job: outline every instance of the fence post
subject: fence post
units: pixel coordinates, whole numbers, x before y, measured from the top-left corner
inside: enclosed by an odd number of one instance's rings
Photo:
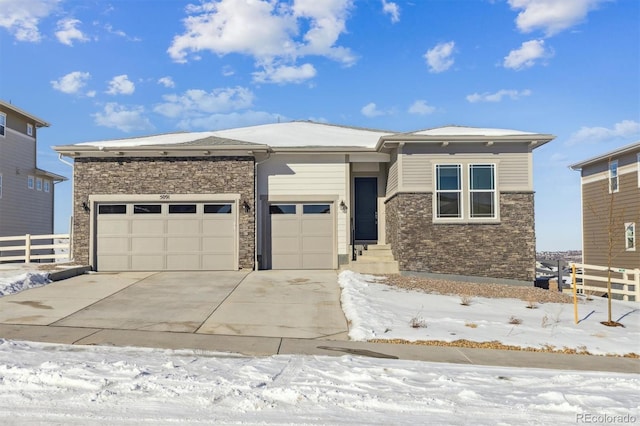
[[[25,254],[25,263],[30,263],[31,249],[31,235],[26,233],[25,238],[25,250],[24,248]]]

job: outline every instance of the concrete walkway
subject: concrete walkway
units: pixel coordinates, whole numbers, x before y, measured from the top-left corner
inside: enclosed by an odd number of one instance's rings
[[[340,307],[340,292],[335,271],[270,271],[207,272],[86,274],[13,295],[0,298],[0,338],[67,344],[129,346],[236,353],[252,356],[266,356],[280,354],[332,355],[350,355],[479,365],[524,367],[640,373],[640,359],[495,350],[356,342],[347,341],[347,324]]]

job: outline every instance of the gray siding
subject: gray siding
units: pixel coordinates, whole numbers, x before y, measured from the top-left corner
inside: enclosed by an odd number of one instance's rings
[[[7,128],[5,137],[0,137],[0,174],[2,174],[2,197],[0,201],[0,236],[19,235],[28,233],[33,234],[49,234],[53,232],[53,183],[50,181],[50,192],[37,191],[34,184],[34,189],[28,189],[27,180],[29,175],[36,177],[36,143],[35,139]],[[10,129],[14,124],[24,128],[23,133],[26,133],[26,122],[15,119],[9,119],[11,111],[2,111],[7,113],[7,121]]]
[[[386,196],[389,197],[396,193],[398,190],[398,163],[397,158],[398,156],[397,151],[391,152],[391,157],[388,172],[386,191]]]
[[[401,167],[402,179],[402,185],[399,189],[400,192],[429,192],[433,190],[434,164],[445,161],[454,163],[458,162],[463,164],[483,162],[496,164],[498,176],[498,190],[503,191],[533,191],[531,163],[531,153],[526,145],[522,144],[518,146],[478,146],[472,147],[465,145],[451,144],[444,147],[440,145],[428,145],[408,144],[403,147]]]

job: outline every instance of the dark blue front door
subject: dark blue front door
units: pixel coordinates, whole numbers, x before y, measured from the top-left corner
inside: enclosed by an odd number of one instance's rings
[[[359,178],[355,177],[355,203],[354,216],[355,240],[362,240],[375,241],[378,239],[377,226],[377,178],[365,177],[367,178]]]

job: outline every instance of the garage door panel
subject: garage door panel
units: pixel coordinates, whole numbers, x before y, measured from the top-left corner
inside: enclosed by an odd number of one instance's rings
[[[298,252],[293,254],[276,254],[272,255],[272,269],[301,269],[301,267]]]
[[[164,251],[164,238],[160,237],[131,237],[131,252],[134,254],[142,254],[152,252],[160,252]]]
[[[327,269],[327,265],[332,265],[333,260],[333,256],[330,254],[319,254],[316,253],[312,254],[302,254],[302,269]]]
[[[237,270],[237,229],[234,203],[212,203],[140,203],[98,204],[96,219],[96,245],[97,269],[103,271],[150,270]]]
[[[274,238],[272,241],[272,250],[274,254],[281,253],[297,253],[299,250],[299,238],[297,235],[290,237],[284,237]]]
[[[301,244],[303,253],[327,253],[327,250],[332,247],[333,239],[332,237],[322,236],[305,236],[302,240]]]
[[[301,231],[303,235],[307,235],[311,236],[316,235],[332,235],[333,229],[333,223],[326,220],[322,221],[318,221],[312,220],[313,221],[303,220],[302,222]]]
[[[200,254],[183,254],[167,254],[167,270],[197,270],[201,269],[200,260]]]

